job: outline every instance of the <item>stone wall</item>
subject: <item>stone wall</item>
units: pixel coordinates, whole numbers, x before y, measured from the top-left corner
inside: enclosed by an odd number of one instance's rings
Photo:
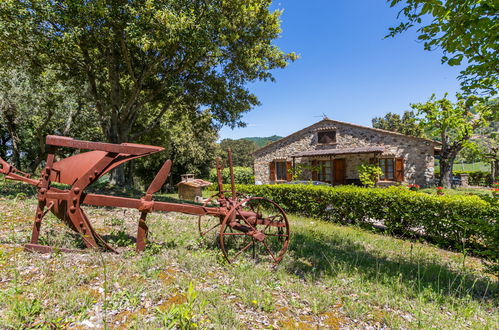
[[[404,178],[406,183],[414,183],[425,186],[431,183],[434,178],[434,143],[427,140],[372,129],[365,127],[343,123],[325,119],[315,124],[255,152],[254,168],[255,172],[255,181],[263,183],[275,183],[270,180],[269,163],[275,160],[292,160],[291,156],[300,152],[312,150],[352,148],[371,146],[381,146],[385,148],[385,152],[380,157],[404,158]],[[373,153],[363,154],[336,155],[335,158],[345,159],[346,165],[346,179],[358,179],[357,166],[363,162],[368,162],[374,155]],[[317,132],[321,129],[336,129],[336,143],[331,145],[321,145],[317,143]],[[325,157],[304,158],[295,158],[296,163],[304,162],[308,163],[313,159],[329,160],[329,156]]]

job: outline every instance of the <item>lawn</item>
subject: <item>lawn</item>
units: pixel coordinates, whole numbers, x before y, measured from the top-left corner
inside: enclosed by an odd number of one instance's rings
[[[453,166],[453,171],[480,171],[489,172],[490,170],[490,163],[484,162],[467,163],[455,162]],[[435,161],[435,169],[439,169],[439,161],[437,158]]]
[[[42,255],[24,252],[21,247],[28,240],[36,203],[33,197],[16,194],[4,186],[0,193],[0,328],[90,328],[156,328],[176,325],[181,328],[273,328],[294,329],[383,327],[394,328],[498,328],[498,279],[485,273],[479,259],[467,257],[464,263],[460,254],[439,249],[430,245],[407,241],[374,233],[355,227],[342,226],[308,218],[290,216],[292,235],[291,245],[282,263],[275,270],[268,262],[243,259],[235,265],[227,265],[214,241],[202,241],[197,234],[197,217],[174,213],[152,214],[148,217],[151,243],[144,254],[136,254],[133,248],[138,212],[120,209],[85,208],[95,228],[120,250],[120,255],[96,252]],[[43,243],[72,248],[81,246],[81,241],[50,215],[43,224],[41,239]]]

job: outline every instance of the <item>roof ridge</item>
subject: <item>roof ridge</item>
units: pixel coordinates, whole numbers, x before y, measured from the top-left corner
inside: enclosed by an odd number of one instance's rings
[[[384,133],[389,134],[410,138],[420,140],[427,141],[432,143],[441,144],[440,142],[430,139],[408,135],[397,132],[366,126],[331,119],[325,118],[317,122],[302,129],[288,135],[256,150],[252,153],[253,155],[270,147],[278,143],[286,140],[293,136],[297,135],[302,132],[307,130],[323,122],[331,122],[366,129]]]

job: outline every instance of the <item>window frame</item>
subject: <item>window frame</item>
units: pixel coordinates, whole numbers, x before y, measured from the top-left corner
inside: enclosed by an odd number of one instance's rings
[[[336,129],[332,129],[330,130],[323,130],[317,131],[317,144],[322,145],[330,145],[337,144],[337,131]],[[326,134],[329,133],[334,133],[334,141],[332,142],[320,142],[320,134]]]
[[[317,160],[316,163],[319,168],[320,166],[320,171],[317,172],[317,181],[329,183],[332,183],[333,179],[332,166],[333,168],[332,160]],[[329,178],[330,176],[330,180],[326,180]],[[328,165],[329,162],[329,167]]]
[[[278,182],[286,182],[287,180],[287,161],[285,160],[274,160],[275,174],[275,181]],[[278,163],[279,163],[283,164],[284,170],[284,179],[280,178],[279,179]]]
[[[394,157],[384,157],[378,159],[378,164],[377,164],[381,169],[383,172],[382,176],[380,178],[381,181],[396,181],[397,176],[396,173],[396,167],[395,169],[396,163],[396,158]],[[392,173],[392,178],[388,178],[389,171],[388,173],[389,168],[388,164],[390,160],[392,164],[391,175]],[[384,166],[381,165],[381,161],[384,161]]]

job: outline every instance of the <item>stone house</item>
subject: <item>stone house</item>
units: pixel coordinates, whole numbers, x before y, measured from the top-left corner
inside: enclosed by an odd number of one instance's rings
[[[425,186],[429,185],[434,179],[434,157],[439,145],[436,141],[406,135],[398,133],[329,119],[326,118],[312,125],[259,149],[253,153],[254,157],[255,182],[266,184],[278,183],[291,181],[293,169],[301,168],[302,172],[296,180],[310,180],[326,182],[333,184],[359,184],[357,166],[363,163],[378,164],[384,173],[377,184],[384,185],[396,184],[397,182]]]

